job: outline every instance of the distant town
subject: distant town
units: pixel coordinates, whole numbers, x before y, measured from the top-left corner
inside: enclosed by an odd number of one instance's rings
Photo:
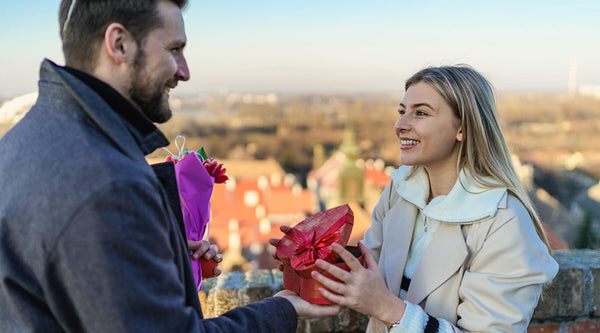
[[[374,94],[278,94],[216,93],[170,98],[174,116],[168,123],[159,125],[171,142],[168,150],[176,153],[175,138],[184,135],[186,147],[194,149],[204,147],[209,155],[223,162],[230,180],[225,184],[215,185],[211,203],[211,217],[209,236],[225,254],[222,268],[226,271],[242,271],[277,267],[267,239],[281,236],[279,229],[282,224],[293,225],[326,208],[348,203],[354,212],[355,220],[351,241],[357,243],[370,223],[370,214],[393,169],[399,166],[400,149],[393,128],[402,92]],[[499,93],[497,97],[498,113],[521,180],[528,190],[543,220],[553,249],[566,251],[577,248],[600,248],[600,95],[594,88],[582,91],[566,93]],[[35,93],[0,102],[0,138],[22,117],[37,98]],[[158,150],[147,156],[150,163],[162,162],[170,154],[164,150]]]

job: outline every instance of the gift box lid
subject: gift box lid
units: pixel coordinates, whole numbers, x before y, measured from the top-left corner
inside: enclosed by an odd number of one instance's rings
[[[328,209],[311,216],[302,221],[283,236],[276,249],[276,256],[285,264],[289,264],[295,270],[300,271],[312,268],[315,262],[319,258],[333,263],[339,257],[329,247],[334,243],[338,243],[345,247],[351,235],[354,219],[354,215],[348,204]]]

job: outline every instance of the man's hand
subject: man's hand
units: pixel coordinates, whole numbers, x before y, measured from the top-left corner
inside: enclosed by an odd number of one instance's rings
[[[269,241],[270,244],[276,248],[277,248],[278,245],[281,239],[279,238],[271,238]],[[291,230],[293,228],[291,227],[286,225],[282,225],[281,227],[280,225],[280,231],[281,231],[285,234]],[[279,270],[283,271],[283,264],[280,263],[279,266]],[[279,261],[274,252],[273,255],[273,257],[274,259]]]
[[[299,297],[296,293],[289,290],[282,290],[274,295],[274,297],[283,297],[287,299],[291,302],[295,309],[297,313],[298,319],[304,319],[320,317],[331,316],[338,314],[341,311],[342,307],[338,305],[323,305],[313,304],[306,301]]]
[[[193,250],[192,259],[198,260],[202,257],[206,260],[214,259],[218,263],[223,260],[223,256],[218,253],[218,248],[215,244],[211,244],[205,240],[195,241],[191,240],[187,240],[188,248],[191,252]],[[215,267],[213,273],[215,277],[221,274],[221,270],[219,267]]]

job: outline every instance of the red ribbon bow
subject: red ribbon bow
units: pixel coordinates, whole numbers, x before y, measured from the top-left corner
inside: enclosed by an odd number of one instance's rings
[[[294,253],[295,255],[291,260],[291,264],[292,268],[296,269],[301,265],[309,265],[315,262],[319,258],[324,258],[332,251],[328,248],[332,244],[339,241],[340,237],[340,232],[336,231],[319,239],[315,239],[316,232],[312,232],[312,237],[308,238],[302,237],[302,234],[292,231],[292,235],[289,236],[298,244]]]

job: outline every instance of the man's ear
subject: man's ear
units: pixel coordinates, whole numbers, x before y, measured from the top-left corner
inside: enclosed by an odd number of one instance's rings
[[[111,23],[105,31],[103,46],[108,56],[114,63],[118,65],[129,62],[129,60],[133,59],[137,50],[137,44],[129,32],[119,23]]]

